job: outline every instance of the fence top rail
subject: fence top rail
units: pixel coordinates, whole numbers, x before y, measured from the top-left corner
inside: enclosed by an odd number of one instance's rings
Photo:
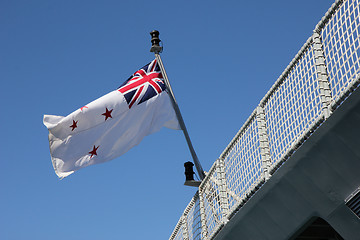
[[[216,169],[217,163],[217,159],[213,164],[209,171],[210,172],[207,172],[205,177],[201,183],[199,187],[200,190],[203,190],[210,179],[212,175]]]
[[[187,216],[190,210],[193,206],[198,198],[199,198],[199,195],[198,190],[193,197],[190,202],[185,209],[184,213],[182,214],[186,216],[186,214]]]
[[[255,109],[250,116],[243,125],[225,149],[220,156],[221,159],[225,158],[225,157],[232,148],[235,143],[239,137],[255,118],[257,113],[256,109]]]
[[[259,106],[264,107],[267,102],[272,95],[284,81],[293,68],[303,55],[308,49],[312,43],[313,40],[312,37],[309,37],[305,44],[302,47],[283,72],[264,97],[260,102]],[[224,158],[231,149],[238,138],[248,126],[255,117],[256,115],[257,110],[255,109],[237,133],[234,138],[233,138],[225,149],[220,156],[220,158]]]
[[[286,68],[263,98],[260,102],[260,106],[263,107],[264,107],[269,99],[273,94],[285,80],[286,78],[292,70],[293,68],[298,62],[302,57],[304,53],[308,50],[311,45],[313,41],[312,37],[313,36],[309,37],[305,43],[292,60],[288,65]]]
[[[170,240],[174,240],[180,229],[182,225],[183,214],[178,221],[169,239]]]
[[[336,0],[328,10],[326,13],[319,22],[316,26],[314,30],[314,32],[320,33],[321,31],[331,18],[333,15],[345,0]]]

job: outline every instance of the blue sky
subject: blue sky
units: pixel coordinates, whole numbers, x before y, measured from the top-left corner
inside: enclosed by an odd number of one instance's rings
[[[120,157],[107,163],[88,167],[60,181],[55,174],[51,163],[46,128],[42,122],[43,114],[65,115],[99,97],[115,89],[135,71],[153,59],[149,32],[154,29],[159,30],[164,47],[162,58],[194,146],[205,171],[208,170],[305,42],[318,22],[333,2],[324,0],[282,1],[226,1],[109,1],[47,0],[39,1],[1,0],[0,5],[0,102],[1,106],[0,143],[0,239],[9,240],[34,239],[38,240],[57,239],[81,240],[112,239],[168,239],[182,213],[197,189],[183,185],[185,179],[183,163],[192,159],[181,131],[165,129],[145,138],[142,143]]]

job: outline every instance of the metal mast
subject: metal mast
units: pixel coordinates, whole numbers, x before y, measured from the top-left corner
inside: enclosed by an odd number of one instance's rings
[[[162,48],[159,44],[161,40],[159,38],[159,33],[157,30],[153,30],[155,31],[150,32],[152,45],[150,52],[154,52],[156,58],[163,76],[164,81],[174,109],[179,123],[184,135],[188,145],[190,151],[196,168],[200,178],[202,181],[205,177],[205,175],[201,165],[196,154],[192,144],[188,133],[183,119],[178,105],[177,103],[173,92],[169,81],[163,64],[159,53],[162,52]]]

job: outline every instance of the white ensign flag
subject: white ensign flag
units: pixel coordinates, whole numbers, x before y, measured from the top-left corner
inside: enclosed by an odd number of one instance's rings
[[[66,117],[50,115],[44,115],[43,123],[49,129],[49,141],[51,158],[55,172],[61,179],[84,167],[91,165],[108,161],[113,159],[125,153],[133,147],[141,142],[144,137],[159,130],[164,126],[173,129],[180,129],[175,113],[165,87],[159,67],[155,59],[153,61],[136,72],[119,88],[94,101],[75,111]]]

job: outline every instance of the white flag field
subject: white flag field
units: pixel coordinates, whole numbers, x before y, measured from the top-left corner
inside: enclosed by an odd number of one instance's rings
[[[49,141],[51,158],[55,172],[60,178],[64,178],[80,169],[91,165],[105,162],[113,159],[125,153],[133,147],[140,143],[144,137],[158,131],[163,127],[174,129],[180,129],[179,124],[168,94],[157,62],[154,60],[136,72],[119,88],[78,109],[65,117],[61,116],[45,115],[43,120],[44,124],[49,130]]]

